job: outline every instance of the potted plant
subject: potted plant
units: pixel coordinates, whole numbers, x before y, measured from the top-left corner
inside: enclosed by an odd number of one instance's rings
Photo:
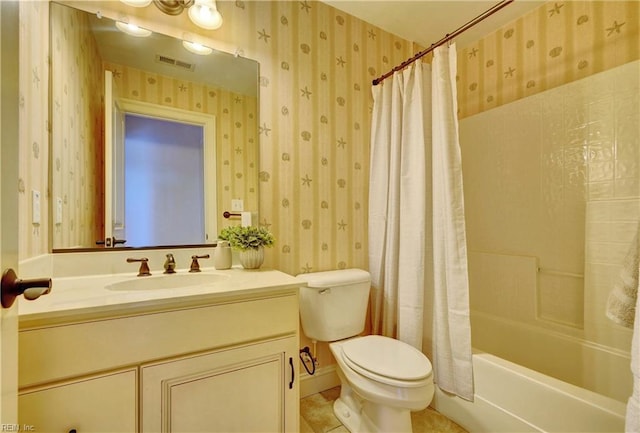
[[[232,248],[239,251],[239,260],[243,267],[247,269],[256,269],[260,267],[264,260],[264,247],[272,247],[275,240],[272,234],[265,227],[248,226],[244,227],[240,226],[230,226],[224,228],[219,235],[219,239],[227,241]]]

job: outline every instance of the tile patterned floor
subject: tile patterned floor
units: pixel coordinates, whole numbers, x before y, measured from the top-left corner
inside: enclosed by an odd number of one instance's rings
[[[340,390],[339,386],[326,391],[303,398],[300,404],[300,433],[349,433],[347,429],[342,425],[333,413],[333,402],[339,396]],[[464,429],[429,407],[423,411],[412,413],[412,420],[414,433],[468,433]]]

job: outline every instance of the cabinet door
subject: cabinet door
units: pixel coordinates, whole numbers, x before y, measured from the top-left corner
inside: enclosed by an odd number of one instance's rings
[[[294,363],[290,361],[297,347],[297,340],[293,337],[196,355],[142,367],[142,432],[204,432],[208,433],[255,432],[293,432],[298,430],[298,392],[296,374],[293,370]]]
[[[31,391],[20,391],[18,398],[19,424],[34,431],[45,432],[67,432],[74,431],[78,433],[91,432],[128,433],[137,431],[137,370],[128,370],[117,373],[94,377]]]

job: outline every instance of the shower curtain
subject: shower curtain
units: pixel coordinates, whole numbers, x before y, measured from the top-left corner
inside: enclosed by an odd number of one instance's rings
[[[374,105],[372,123],[371,168],[369,195],[369,267],[372,278],[373,333],[394,337],[422,350],[424,317],[433,317],[432,360],[435,380],[440,388],[469,400],[473,400],[473,387],[466,244],[460,151],[459,147],[455,80],[456,72],[455,44],[435,48],[433,66],[416,62],[379,86],[373,86]],[[425,300],[432,311],[423,311]]]

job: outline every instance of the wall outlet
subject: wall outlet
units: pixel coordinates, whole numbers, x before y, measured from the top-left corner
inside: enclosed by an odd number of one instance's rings
[[[40,192],[32,189],[32,224],[36,225],[40,225],[41,213],[41,209]]]
[[[231,202],[231,211],[234,212],[242,212],[244,209],[243,204],[243,200],[241,199],[232,199]]]

